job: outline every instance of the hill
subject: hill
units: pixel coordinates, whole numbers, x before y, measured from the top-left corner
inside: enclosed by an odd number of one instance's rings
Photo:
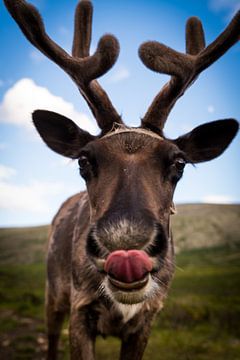
[[[172,217],[173,232],[176,248],[178,250],[217,246],[223,245],[234,246],[236,242],[240,242],[240,236],[239,232],[240,228],[240,205],[190,204],[185,205],[177,205],[177,214]]]
[[[156,319],[146,352],[143,360],[190,360],[211,360],[216,358],[220,360],[238,360],[240,351],[240,238],[239,231],[240,205],[179,205],[178,214],[172,217],[174,235],[178,252],[176,259],[176,272],[172,287],[164,309]],[[45,253],[49,226],[45,227],[0,229],[0,360],[39,360],[44,358],[46,350],[46,343],[44,319]],[[105,340],[99,339],[97,343],[97,360],[112,360],[117,359],[119,343],[115,338]],[[68,329],[66,323],[62,334],[60,352],[60,360],[69,359],[68,346]]]
[[[235,243],[240,241],[240,205],[224,205],[202,204],[177,205],[177,214],[171,217],[172,227],[176,251],[183,250],[225,245],[234,247]],[[38,226],[40,227],[12,228],[0,228],[0,264],[20,263],[19,264],[35,263],[44,259],[45,253],[47,246],[47,239],[50,226]]]

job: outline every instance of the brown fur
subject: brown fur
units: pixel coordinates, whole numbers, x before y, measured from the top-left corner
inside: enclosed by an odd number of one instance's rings
[[[48,331],[50,344],[49,351],[49,359],[54,359],[55,353],[52,349],[53,345],[51,339],[55,337],[55,344],[59,336],[60,324],[67,313],[71,312],[70,328],[71,359],[93,359],[95,336],[100,335],[105,337],[109,335],[121,337],[122,341],[121,359],[141,359],[149,335],[151,323],[155,315],[162,307],[172,275],[174,267],[172,257],[172,246],[169,250],[169,263],[166,259],[160,282],[164,284],[162,288],[155,297],[146,301],[137,314],[125,322],[123,314],[113,301],[101,293],[100,284],[102,280],[102,276],[96,272],[91,261],[86,253],[86,237],[89,226],[89,205],[86,192],[73,196],[64,203],[53,222],[51,238],[49,243],[48,264],[47,305]],[[72,222],[75,217],[75,224]]]
[[[175,185],[169,178],[172,173],[171,165],[176,155],[181,153],[177,145],[150,132],[130,129],[113,132],[102,138],[91,142],[82,149],[82,153],[91,160],[91,174],[87,181],[88,193],[84,192],[74,196],[64,203],[53,221],[48,256],[47,308],[49,343],[49,359],[56,355],[56,346],[59,335],[60,325],[65,313],[70,313],[70,346],[72,359],[94,359],[94,343],[97,335],[105,336],[110,335],[118,336],[122,341],[120,360],[140,360],[148,339],[152,321],[162,306],[170,285],[174,270],[174,253],[170,227],[170,218],[173,193]],[[107,276],[102,270],[101,264],[111,252],[120,249],[144,249],[150,256],[154,265],[151,277],[150,292],[147,287],[134,293],[120,293],[106,284]]]

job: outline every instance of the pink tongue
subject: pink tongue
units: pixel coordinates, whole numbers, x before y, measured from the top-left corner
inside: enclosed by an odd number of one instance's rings
[[[127,283],[138,281],[144,278],[145,275],[152,270],[152,265],[150,260],[148,256],[144,251],[138,250],[132,250],[126,251],[122,250],[118,250],[111,253],[108,257],[105,264],[105,271],[111,276],[120,281]]]

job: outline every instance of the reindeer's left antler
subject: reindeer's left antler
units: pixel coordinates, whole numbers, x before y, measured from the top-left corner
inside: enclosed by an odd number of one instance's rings
[[[214,42],[205,48],[204,32],[200,20],[194,16],[187,21],[186,30],[186,54],[178,52],[158,42],[147,42],[141,45],[139,51],[139,55],[144,64],[150,69],[160,73],[171,75],[170,81],[166,84],[155,98],[152,103],[142,121],[142,127],[153,128],[151,129],[162,130],[169,114],[177,99],[184,94],[185,90],[192,84],[200,73],[218,59],[239,40],[240,34],[240,10],[235,16],[227,27]]]
[[[43,22],[39,13],[35,7],[23,0],[4,0],[5,4],[12,16],[18,24],[24,34],[30,42],[48,57],[62,68],[74,81],[77,85],[81,93],[86,100],[98,123],[103,132],[110,130],[114,122],[122,123],[121,117],[117,113],[106,93],[95,79],[106,73],[112,67],[116,61],[119,53],[119,45],[117,39],[111,35],[105,35],[100,40],[96,52],[91,56],[89,56],[89,51],[91,39],[92,15],[93,11],[91,1],[87,0],[80,1],[76,9],[75,18],[75,27],[73,44],[72,57],[59,46],[46,34]]]

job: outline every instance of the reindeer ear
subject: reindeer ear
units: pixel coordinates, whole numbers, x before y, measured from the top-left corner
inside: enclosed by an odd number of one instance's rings
[[[95,139],[95,137],[85,131],[81,129],[71,120],[61,115],[54,112],[42,110],[37,110],[32,113],[33,122],[38,132],[43,140],[51,149],[60,154],[70,158],[74,159],[78,158],[81,148],[85,146],[89,142]]]
[[[233,119],[226,119],[224,120],[220,120],[204,124],[197,127],[190,132],[174,140],[174,142],[180,149],[186,153],[189,162],[196,163],[211,160],[222,154],[223,152],[231,142],[239,129],[239,125],[237,121]]]

